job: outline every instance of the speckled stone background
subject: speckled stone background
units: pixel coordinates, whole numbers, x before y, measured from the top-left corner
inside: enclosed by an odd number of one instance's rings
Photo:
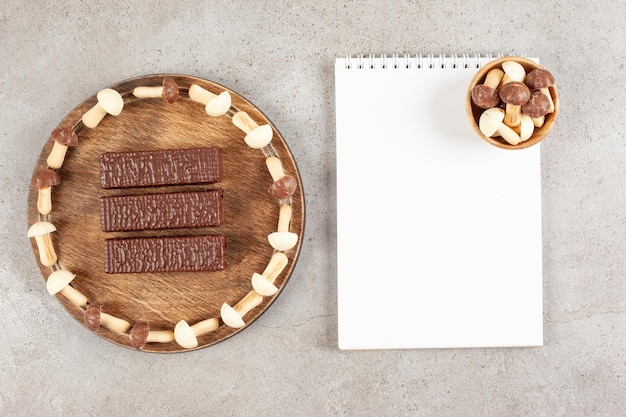
[[[626,416],[626,103],[626,4],[622,1],[385,1],[98,1],[23,1],[5,2],[0,12],[0,140],[0,228],[0,416],[119,416],[142,415],[192,416],[203,415],[238,416]],[[419,350],[344,352],[337,350],[335,246],[335,139],[333,59],[348,54],[406,53],[512,53],[536,56],[557,76],[561,97],[561,117],[542,149],[544,240],[544,348]],[[205,78],[234,89],[257,105],[277,125],[299,163],[307,201],[307,225],[300,260],[290,281],[276,303],[248,329],[223,343],[191,353],[169,355],[138,353],[97,338],[76,323],[46,291],[26,237],[26,199],[32,167],[51,130],[77,104],[100,89],[124,79],[152,73],[181,73]]]

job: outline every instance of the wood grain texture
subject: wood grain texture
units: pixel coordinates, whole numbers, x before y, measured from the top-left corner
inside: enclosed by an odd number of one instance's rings
[[[92,302],[102,302],[104,312],[134,323],[148,319],[153,330],[172,330],[179,320],[185,320],[190,324],[218,316],[223,302],[234,305],[251,290],[250,278],[254,272],[261,273],[267,265],[273,253],[266,236],[275,230],[280,207],[278,200],[267,192],[273,181],[265,165],[265,157],[261,151],[249,148],[244,142],[244,133],[233,124],[230,116],[210,117],[205,112],[203,106],[188,99],[186,92],[192,82],[216,94],[226,90],[231,93],[233,109],[246,111],[258,124],[271,124],[274,135],[271,145],[282,162],[286,174],[296,177],[299,185],[291,199],[293,214],[290,229],[300,237],[298,244],[286,253],[290,262],[274,283],[280,289],[276,295],[266,298],[243,318],[248,326],[271,305],[289,279],[297,259],[304,229],[304,202],[300,179],[295,162],[284,140],[276,128],[254,105],[231,90],[209,81],[184,75],[150,75],[129,80],[110,86],[124,95],[126,104],[121,114],[115,117],[108,115],[95,129],[81,128],[81,115],[96,103],[95,94],[79,105],[60,122],[59,127],[78,127],[79,145],[69,148],[63,166],[58,170],[62,183],[52,189],[53,210],[48,219],[58,228],[52,239],[62,267],[76,274],[72,285]],[[103,190],[100,183],[99,158],[102,153],[207,147],[218,146],[222,152],[223,178],[219,185],[224,191],[224,224],[217,228],[211,228],[210,233],[228,236],[227,267],[224,271],[206,272],[123,274],[105,274],[104,269],[104,239],[153,236],[154,232],[146,231],[103,233],[101,229],[99,211],[100,197],[129,194],[127,189]],[[181,88],[181,94],[175,103],[167,104],[161,99],[136,99],[130,95],[134,87],[161,85],[164,76],[173,77]],[[198,338],[199,348],[206,347],[232,336],[242,330],[229,328],[220,322],[220,328]],[[155,187],[133,190],[134,194],[206,190],[212,186],[187,185],[172,187]],[[187,351],[174,342],[146,344],[145,352],[176,352]],[[128,335],[115,333],[102,328],[96,334],[114,343],[131,348]],[[28,200],[28,226],[40,219],[37,209],[37,189],[31,188]],[[82,325],[84,310],[73,305],[61,295],[56,295],[58,300],[72,317]],[[54,143],[48,139],[32,172],[47,167],[46,159]],[[208,234],[206,228],[167,230],[167,236],[197,235]],[[39,264],[36,243],[31,240],[34,256],[45,281],[52,270]]]

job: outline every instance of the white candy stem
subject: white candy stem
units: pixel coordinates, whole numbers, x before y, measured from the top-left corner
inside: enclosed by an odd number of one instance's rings
[[[115,317],[106,313],[100,313],[100,322],[101,326],[105,327],[115,332],[120,333],[125,333],[131,328],[131,324],[125,320]]]
[[[138,98],[158,98],[162,97],[163,91],[163,86],[140,86],[133,89],[133,95]]]
[[[174,341],[174,331],[169,331],[162,330],[158,331],[149,331],[146,341],[147,344],[152,342],[159,343],[166,343]]]
[[[62,167],[64,161],[68,146],[55,141],[52,149],[46,161],[49,167],[54,169],[58,169]]]
[[[521,117],[522,113],[521,110],[521,106],[507,103],[506,105],[506,109],[504,121],[505,124],[510,127],[518,127],[521,122]]]
[[[282,163],[279,158],[273,156],[266,158],[266,165],[271,176],[274,182],[284,177],[285,175],[282,165]]]
[[[69,285],[67,285],[59,292],[64,296],[76,306],[83,307],[87,305],[88,301],[87,297],[85,296],[73,287]]]
[[[254,291],[250,291],[247,295],[238,302],[233,308],[239,315],[242,319],[247,313],[255,307],[259,305],[263,300],[263,296],[262,296]]]
[[[292,214],[292,209],[290,205],[284,204],[280,209],[277,230],[279,232],[288,232],[291,218]]]
[[[39,236],[34,236],[38,247],[40,257],[40,261],[44,266],[51,267],[56,264],[57,260],[58,259],[53,246],[50,234],[48,233]]]
[[[488,87],[495,89],[497,89],[497,88],[501,81],[504,74],[504,72],[499,68],[492,68],[487,74],[485,80],[483,84]]]
[[[502,137],[505,141],[512,145],[516,145],[520,143],[521,140],[518,134],[511,128],[505,124],[502,124],[498,129],[496,133]]]
[[[192,84],[189,89],[188,93],[189,97],[192,101],[197,102],[201,104],[206,106],[210,101],[216,97],[216,95],[205,89],[196,84]]]
[[[195,324],[190,326],[190,327],[193,332],[195,336],[200,336],[211,332],[215,330],[219,327],[219,320],[216,318],[211,318],[199,322]]]
[[[243,111],[238,111],[232,118],[233,124],[243,131],[243,132],[247,134],[259,127],[259,126],[247,113]]]
[[[288,259],[286,255],[282,252],[274,253],[267,266],[263,272],[262,275],[267,278],[269,282],[273,283],[280,274],[284,269],[288,263]]]
[[[84,125],[89,128],[94,128],[98,126],[98,125],[107,114],[106,110],[98,103],[89,110],[83,114],[82,119]]]
[[[40,187],[38,191],[37,207],[40,214],[45,215],[49,214],[52,210],[51,193],[51,186],[46,187]]]

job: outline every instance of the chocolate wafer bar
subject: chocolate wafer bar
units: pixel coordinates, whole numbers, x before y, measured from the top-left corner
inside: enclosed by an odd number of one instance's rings
[[[146,187],[154,186],[211,183],[220,181],[222,177],[222,166],[220,149],[215,147],[201,148],[131,152],[111,152],[100,155],[100,172],[101,186],[106,189],[113,188]]]
[[[216,271],[226,269],[226,257],[227,237],[222,235],[204,235],[197,236],[155,237],[142,238],[108,239],[104,241],[104,265],[106,273],[119,273],[181,272],[200,271]]]
[[[102,232],[149,230],[184,228],[209,227],[221,226],[223,221],[222,189],[202,191],[136,195],[110,196],[101,197],[100,203]]]

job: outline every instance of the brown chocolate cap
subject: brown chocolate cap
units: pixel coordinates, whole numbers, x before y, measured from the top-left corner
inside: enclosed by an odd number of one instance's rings
[[[41,188],[53,186],[60,184],[60,177],[57,172],[53,170],[48,168],[44,168],[36,172],[33,176],[31,182],[31,186]]]
[[[78,143],[78,138],[75,132],[71,129],[65,127],[61,127],[54,130],[51,134],[51,139],[57,142],[62,145],[71,146],[76,146]]]
[[[138,321],[132,328],[129,333],[130,340],[131,346],[137,349],[141,350],[145,346],[150,329],[149,321]]]
[[[530,90],[524,83],[520,82],[509,82],[502,87],[500,91],[500,97],[502,101],[508,104],[517,105],[521,105],[528,101],[530,97]]]
[[[162,94],[165,101],[170,104],[175,102],[177,100],[179,93],[179,87],[173,79],[169,77],[165,77],[163,81],[163,92]]]
[[[84,320],[86,327],[93,331],[97,331],[100,326],[100,315],[102,307],[102,303],[98,302],[89,305],[86,309],[84,313]]]
[[[537,118],[545,115],[550,112],[551,104],[549,98],[539,90],[535,90],[531,95],[529,99],[526,103],[522,105],[521,109],[523,113],[533,118]]]
[[[295,191],[297,187],[297,182],[295,178],[289,175],[287,175],[274,182],[273,186],[270,186],[268,190],[269,194],[279,199],[283,199],[292,196]]]
[[[546,88],[555,84],[555,80],[552,74],[548,71],[544,69],[538,68],[533,70],[527,75],[526,79],[526,83],[530,89],[535,89]]]
[[[483,84],[480,84],[473,87],[471,92],[471,96],[473,103],[477,106],[481,108],[486,109],[494,107],[498,105],[500,101],[499,92],[494,88],[487,86]]]

